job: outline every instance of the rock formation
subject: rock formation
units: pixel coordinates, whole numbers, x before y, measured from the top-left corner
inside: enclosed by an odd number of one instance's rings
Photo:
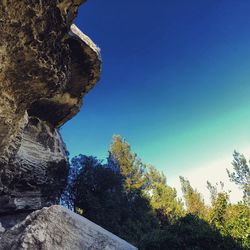
[[[0,228],[8,228],[14,225],[32,211],[57,203],[62,190],[65,186],[68,172],[67,154],[65,146],[57,129],[74,116],[80,109],[83,97],[95,84],[99,78],[101,63],[99,50],[92,41],[77,28],[72,22],[79,6],[85,0],[1,0],[0,6],[0,118]]]
[[[92,41],[77,28],[72,22],[79,6],[85,0],[1,0],[0,5],[0,126],[0,250],[34,250],[38,249],[55,250],[63,249],[67,250],[94,249],[135,249],[134,247],[86,219],[71,212],[60,206],[43,207],[58,203],[61,193],[66,184],[68,172],[67,150],[57,129],[74,116],[80,109],[83,97],[95,84],[99,79],[101,63],[99,50]]]
[[[11,229],[1,236],[0,237],[0,250],[34,250],[38,249],[51,250],[82,250],[86,249],[101,250],[137,250],[133,246],[109,232],[86,219],[66,209],[59,206],[54,206],[36,211],[30,215],[21,223]]]

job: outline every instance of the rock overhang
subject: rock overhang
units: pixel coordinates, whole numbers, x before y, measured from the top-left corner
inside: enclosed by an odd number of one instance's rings
[[[76,27],[72,22],[76,15],[78,7],[86,1],[80,0],[26,0],[22,1],[10,0],[0,1],[0,90],[0,203],[2,207],[0,214],[7,214],[22,211],[31,211],[43,206],[57,203],[61,192],[66,183],[68,170],[67,155],[67,150],[57,129],[74,116],[80,109],[84,95],[92,88],[100,78],[101,64],[100,51],[93,42]]]
[[[100,50],[89,37],[84,34],[78,29],[76,25],[72,24],[70,27],[69,35],[65,42],[68,43],[71,53],[71,72],[69,80],[65,86],[57,91],[53,96],[41,98],[33,103],[28,110],[28,112],[31,116],[35,116],[48,121],[52,124],[57,127],[61,126],[75,115],[80,109],[84,95],[94,87],[96,83],[100,78],[101,66],[101,59]]]

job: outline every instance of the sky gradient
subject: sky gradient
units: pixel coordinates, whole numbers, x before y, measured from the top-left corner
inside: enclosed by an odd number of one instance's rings
[[[250,152],[250,71],[250,0],[156,0],[128,0],[124,1],[110,0],[90,0],[81,7],[75,22],[81,30],[92,38],[101,49],[103,61],[101,80],[85,98],[81,112],[64,126],[61,132],[72,157],[80,153],[105,158],[113,134],[121,134],[131,145],[133,150],[147,163],[151,163],[161,170],[172,180],[179,176],[192,172],[218,162],[231,163],[233,149],[246,153]],[[231,166],[220,166],[224,169]],[[210,179],[215,180],[211,174]]]

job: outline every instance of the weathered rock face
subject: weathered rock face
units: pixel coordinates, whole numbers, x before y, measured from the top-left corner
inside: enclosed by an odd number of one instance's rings
[[[60,206],[53,206],[49,208],[44,208],[31,214],[21,223],[17,225],[0,236],[0,250],[5,250],[9,249],[16,250],[33,250],[37,249],[52,250],[82,250],[86,249],[101,250],[105,249],[108,250],[137,250],[133,246],[109,232],[86,219]]]
[[[0,147],[0,222],[7,228],[15,224],[18,220],[29,212],[56,203],[66,182],[68,170],[66,149],[57,129],[70,119],[79,111],[83,97],[95,84],[99,78],[101,61],[98,49],[90,39],[79,31],[72,23],[79,6],[85,0],[2,0],[0,4]],[[12,213],[12,220],[9,219]],[[22,213],[18,218],[18,213]]]
[[[33,250],[37,249],[56,250],[63,249],[67,250],[98,249],[134,250],[136,248],[107,231],[84,218],[69,211],[59,206],[53,206],[39,210],[43,207],[58,203],[60,195],[66,183],[68,171],[67,154],[65,146],[57,129],[75,115],[80,109],[83,97],[95,84],[99,78],[101,61],[99,51],[95,44],[72,23],[79,6],[85,0],[1,0],[0,5],[0,167],[0,250]]]

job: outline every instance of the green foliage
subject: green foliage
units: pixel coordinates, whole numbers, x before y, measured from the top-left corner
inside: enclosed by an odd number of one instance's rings
[[[197,217],[205,219],[207,214],[207,208],[205,204],[201,194],[191,186],[190,182],[186,179],[184,177],[180,176],[181,188],[182,188],[183,196],[185,201],[187,213],[193,214],[199,216]]]
[[[144,174],[146,166],[146,165],[141,162],[141,158],[140,160],[135,153],[131,152],[131,149],[129,144],[119,136],[114,136],[113,139],[112,143],[110,147],[110,156],[117,165],[118,165],[119,171],[124,180],[123,184],[126,191],[129,192],[134,189],[137,190],[142,190],[146,183],[146,178]]]
[[[229,198],[228,194],[225,192],[222,192],[218,193],[213,203],[210,214],[210,221],[211,225],[220,231],[223,236],[227,235],[227,233],[225,229],[225,215],[227,210]]]
[[[207,188],[210,190],[212,199],[212,206],[210,209],[209,218],[211,226],[219,231],[222,236],[229,236],[243,248],[248,249],[250,248],[250,209],[245,203],[231,204],[229,202],[229,194],[224,191],[218,192],[217,188],[209,183]]]
[[[211,206],[206,206],[201,194],[193,188],[187,179],[180,177],[184,200],[186,206],[184,207],[182,200],[177,197],[176,189],[171,187],[167,183],[165,175],[154,167],[145,165],[136,154],[132,152],[129,144],[119,136],[114,136],[110,148],[109,155],[105,164],[96,157],[80,155],[72,159],[68,185],[62,198],[63,203],[76,212],[142,249],[158,250],[171,249],[214,249],[250,249],[250,208],[246,205],[248,165],[242,157],[235,153],[235,173],[228,173],[231,179],[242,187],[245,193],[244,203],[230,205],[228,193],[223,191],[218,192],[217,187],[208,182],[207,186],[211,195]]]
[[[163,172],[159,172],[154,166],[150,165],[148,166],[147,167],[147,171],[146,175],[147,179],[148,182],[147,182],[150,189],[153,189],[155,184],[159,184],[166,185],[166,178]]]
[[[244,195],[244,201],[249,207],[250,205],[250,169],[246,159],[244,156],[244,155],[237,153],[239,152],[234,151],[233,158],[234,156],[234,159],[232,163],[234,170],[231,174],[229,170],[227,170],[230,180],[240,186],[240,187],[243,191]]]
[[[160,219],[162,224],[171,223],[175,222],[179,218],[184,215],[184,213],[183,204],[181,200],[177,198],[177,193],[175,189],[167,185],[166,184],[166,178],[163,173],[158,172],[153,166],[150,166],[147,175],[149,185],[148,186],[148,190],[150,194],[150,198],[149,198],[152,208],[155,209]]]
[[[250,208],[244,204],[242,203],[238,203],[240,204],[229,205],[225,215],[225,219],[226,223],[225,225],[227,233],[237,242],[241,245],[246,249],[250,249]]]
[[[153,228],[158,228],[160,224],[155,211],[152,209],[146,193],[142,191],[146,189],[146,175],[143,174],[144,168],[142,163],[138,164],[140,162],[131,151],[127,143],[122,141],[116,141],[111,145],[114,150],[110,152],[107,164],[103,164],[94,157],[81,155],[72,159],[71,166],[71,170],[72,174],[63,200],[67,200],[67,204],[71,204],[74,211],[78,213],[110,231],[136,245],[145,233],[149,232]],[[127,153],[122,156],[127,159],[120,158],[123,150],[117,150],[120,146]],[[115,161],[118,160],[123,164],[121,166]],[[131,160],[133,157],[133,163]]]
[[[110,224],[114,225],[114,230],[116,230],[118,219],[123,211],[118,210],[116,209],[117,205],[122,203],[122,199],[117,195],[121,193],[121,184],[119,176],[110,169],[102,166],[100,161],[93,157],[80,156],[72,159],[72,164],[73,168],[79,167],[81,165],[78,173],[76,177],[70,185],[71,201],[73,205],[73,209],[77,212],[81,210],[83,215],[99,224],[107,226]]]
[[[242,249],[234,241],[231,237],[224,237],[217,231],[211,228],[208,222],[204,221],[195,215],[189,214],[180,219],[174,224],[165,228],[162,230],[156,230],[152,233],[145,235],[139,245],[139,249],[152,250],[169,250],[167,249],[176,250],[184,249],[191,250],[195,249],[198,250],[215,250]]]

